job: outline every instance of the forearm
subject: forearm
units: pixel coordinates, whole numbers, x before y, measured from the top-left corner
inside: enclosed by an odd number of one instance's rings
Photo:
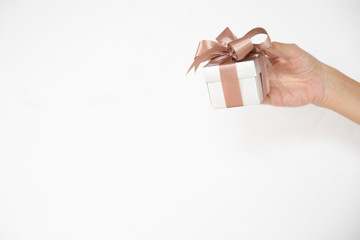
[[[357,123],[360,124],[360,83],[353,80],[345,75],[339,71],[327,65],[323,65],[323,69],[321,77],[325,84],[325,89],[324,93],[323,100],[319,105],[337,112],[340,114]]]

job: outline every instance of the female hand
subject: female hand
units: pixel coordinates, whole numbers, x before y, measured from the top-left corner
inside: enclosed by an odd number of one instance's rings
[[[277,42],[273,42],[273,48],[289,59],[290,63],[280,58],[270,58],[273,67],[269,67],[270,91],[262,103],[278,106],[284,106],[291,107],[300,106],[312,103],[319,106],[331,109],[352,120],[360,125],[360,83],[348,77],[337,70],[319,61],[311,55],[294,44],[286,44]]]
[[[273,68],[269,67],[268,69],[271,89],[269,93],[262,103],[278,106],[285,106],[292,107],[305,105],[311,103],[320,104],[324,98],[325,84],[319,75],[322,67],[320,62],[311,55],[294,44],[286,44],[277,42],[273,42],[273,48],[288,58],[291,64],[283,59],[279,58],[270,58]]]

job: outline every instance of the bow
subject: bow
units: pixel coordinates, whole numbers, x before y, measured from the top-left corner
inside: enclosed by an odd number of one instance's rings
[[[251,30],[241,38],[237,38],[231,31],[228,27],[215,39],[218,41],[206,40],[202,40],[199,44],[195,55],[194,60],[187,73],[194,67],[196,71],[200,64],[206,61],[223,63],[232,60],[239,61],[243,59],[250,54],[259,54],[266,55],[265,51],[269,52],[275,56],[280,57],[289,62],[287,58],[277,51],[272,48],[271,40],[268,34],[265,29],[261,28],[255,28]],[[254,44],[251,42],[251,38],[259,34],[263,34],[267,35],[266,40],[258,44]]]

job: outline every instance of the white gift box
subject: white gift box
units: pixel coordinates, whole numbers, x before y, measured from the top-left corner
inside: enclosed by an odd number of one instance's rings
[[[247,57],[246,59],[233,63],[236,64],[237,76],[239,81],[240,87],[240,94],[243,102],[243,106],[260,104],[270,90],[270,86],[266,67],[265,56],[261,55],[251,57]],[[212,63],[210,62],[202,68],[204,78],[207,85],[210,98],[212,106],[216,109],[229,107],[226,103],[224,95],[223,87],[220,75],[220,68],[219,63]],[[242,106],[241,104],[236,106]]]

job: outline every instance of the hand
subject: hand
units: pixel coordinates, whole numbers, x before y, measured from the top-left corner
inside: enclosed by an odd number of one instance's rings
[[[311,103],[320,104],[323,100],[325,88],[325,84],[319,75],[321,71],[322,63],[317,60],[317,59],[294,44],[286,44],[277,42],[273,42],[273,48],[288,58],[291,64],[283,59],[279,58],[270,58],[273,68],[269,67],[268,69],[271,89],[269,93],[262,103],[278,106],[285,106],[292,107],[305,105]]]
[[[280,58],[270,58],[273,67],[269,67],[270,91],[262,103],[278,106],[285,106],[292,107],[305,105],[310,103],[333,110],[353,121],[360,124],[360,83],[350,78],[339,71],[319,61],[311,55],[294,44],[288,44],[273,42],[273,48],[289,59],[290,63]]]

